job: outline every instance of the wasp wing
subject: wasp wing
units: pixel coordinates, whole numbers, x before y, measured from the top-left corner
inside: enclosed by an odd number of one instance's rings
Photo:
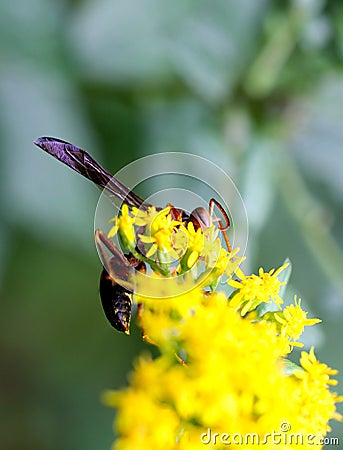
[[[33,143],[54,157],[91,181],[101,188],[106,190],[109,194],[118,198],[131,206],[141,207],[145,208],[152,205],[148,204],[139,196],[133,192],[103,168],[85,151],[77,147],[70,143],[57,138],[49,137],[40,137]]]

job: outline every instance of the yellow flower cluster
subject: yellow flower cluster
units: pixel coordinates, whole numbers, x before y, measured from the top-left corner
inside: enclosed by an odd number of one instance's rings
[[[289,340],[290,347],[289,351],[291,351],[293,346],[303,347],[303,343],[296,342],[303,332],[305,326],[311,326],[322,321],[319,319],[307,319],[307,312],[303,311],[300,305],[301,300],[297,301],[295,296],[295,303],[286,307],[282,312],[278,312],[274,314],[275,319],[280,325],[280,336],[284,337]]]
[[[109,239],[119,234],[124,247],[136,257],[152,266],[154,271],[163,275],[182,275],[194,267],[202,260],[207,268],[213,273],[212,282],[225,272],[226,268],[230,263],[235,262],[234,267],[237,268],[242,259],[237,257],[235,252],[230,252],[222,248],[218,235],[219,231],[213,224],[204,232],[199,228],[195,228],[193,222],[182,223],[176,210],[170,206],[160,210],[152,206],[145,209],[139,209],[134,207],[130,210],[128,205],[124,204],[119,216],[110,220],[114,223],[108,234]]]
[[[145,215],[149,220],[144,222],[144,213],[138,210],[136,211],[141,213],[139,218],[138,223],[146,226],[145,231],[146,234],[139,234],[141,241],[146,244],[152,244],[146,255],[148,259],[158,251],[170,254],[174,257],[178,256],[173,247],[173,237],[177,226],[182,224],[179,221],[173,220],[170,211],[170,207],[165,208],[162,210],[157,212],[154,207],[151,207]]]
[[[135,245],[135,241],[136,241],[135,237],[134,222],[134,218],[130,214],[129,210],[128,205],[124,204],[121,213],[120,217],[113,218],[110,222],[114,222],[114,224],[110,230],[107,237],[111,238],[114,237],[119,231],[124,242],[124,246],[130,248]]]
[[[186,224],[177,224],[168,218],[169,212],[165,211],[162,215],[169,221],[169,230],[180,230],[187,235],[189,244],[183,258],[188,268],[203,264],[206,276],[192,289],[178,296],[163,295],[161,300],[136,295],[136,302],[140,304],[140,324],[147,341],[157,345],[158,357],[142,356],[136,363],[127,388],[119,391],[109,391],[104,394],[104,402],[117,409],[115,424],[118,437],[113,446],[113,450],[187,450],[239,448],[250,449],[261,447],[268,449],[305,449],[322,448],[321,439],[330,430],[329,421],[343,419],[336,411],[336,403],[343,399],[329,389],[337,383],[329,377],[338,373],[316,359],[313,348],[308,353],[302,352],[299,366],[290,363],[287,358],[295,345],[301,346],[299,339],[305,327],[315,325],[320,319],[308,319],[300,301],[281,309],[280,287],[284,284],[277,278],[287,265],[267,272],[260,268],[258,275],[245,275],[238,267],[237,250],[229,252],[218,246],[216,230],[199,231]],[[214,290],[223,274],[233,290],[230,296],[226,291]],[[260,314],[259,305],[275,303],[275,310]],[[212,258],[213,247],[217,252],[217,258]],[[151,222],[148,231],[155,235]],[[193,268],[190,275],[199,281],[198,274],[193,275]],[[150,240],[153,245],[159,242]],[[188,275],[183,278],[186,284]]]
[[[278,269],[276,271],[273,269],[268,272],[264,272],[262,268],[259,269],[259,275],[252,274],[246,277],[239,267],[235,273],[242,281],[230,280],[229,285],[237,289],[236,290],[233,295],[232,304],[237,307],[242,308],[241,311],[242,317],[248,312],[254,310],[260,303],[269,303],[272,301],[279,307],[283,302],[282,298],[278,295],[281,284],[282,286],[286,282],[279,282],[278,275],[290,264],[286,263]]]

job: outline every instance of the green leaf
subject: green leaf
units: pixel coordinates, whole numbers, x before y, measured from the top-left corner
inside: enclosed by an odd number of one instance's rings
[[[279,296],[283,298],[285,294],[286,289],[292,272],[292,264],[289,258],[286,258],[283,263],[282,265],[286,264],[286,263],[290,264],[279,274],[278,278],[280,281],[285,283],[280,287]]]
[[[293,375],[295,372],[300,370],[303,371],[302,367],[287,359],[283,359],[284,369],[284,373],[287,375]]]

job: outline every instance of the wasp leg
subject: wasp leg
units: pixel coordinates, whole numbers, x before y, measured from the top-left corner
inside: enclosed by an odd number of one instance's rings
[[[101,258],[104,268],[111,278],[123,287],[130,291],[133,291],[133,284],[130,279],[132,274],[132,266],[125,256],[105,234],[100,230],[95,230],[95,242]],[[108,256],[106,249],[111,253],[111,257]]]

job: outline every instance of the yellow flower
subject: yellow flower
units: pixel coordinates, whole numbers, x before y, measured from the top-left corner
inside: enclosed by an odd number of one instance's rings
[[[286,306],[282,312],[278,312],[274,314],[275,319],[281,324],[281,335],[287,339],[292,340],[291,345],[302,346],[304,345],[295,341],[300,337],[304,330],[305,326],[311,326],[317,323],[321,322],[321,320],[316,318],[312,319],[307,319],[307,312],[303,311],[301,307],[301,299],[299,299],[297,303],[296,296],[294,298],[295,305]]]
[[[308,431],[318,436],[324,436],[327,432],[331,431],[327,418],[330,417],[335,420],[342,421],[343,417],[337,412],[335,404],[343,401],[343,397],[331,392],[328,387],[337,385],[337,381],[330,378],[331,375],[336,375],[337,371],[318,361],[315,356],[313,346],[309,353],[302,351],[300,361],[303,370],[297,370],[294,375],[299,380],[299,384],[297,388],[294,392],[294,398],[302,409],[302,416],[298,418],[305,424],[311,417],[312,423],[312,428]]]
[[[174,258],[178,256],[173,247],[173,234],[177,226],[180,225],[180,222],[173,220],[170,211],[170,207],[167,207],[160,211],[151,214],[145,230],[145,234],[140,234],[139,236],[142,242],[148,244],[152,244],[146,255],[147,259],[156,253],[157,250],[170,255]]]
[[[158,213],[159,213],[154,206],[150,206],[146,209],[139,209],[135,207],[132,208],[132,212],[135,218],[135,224],[138,226],[146,226],[150,227],[150,226],[152,222],[155,218]],[[171,208],[169,208],[168,213],[170,209]]]
[[[218,256],[222,249],[219,237],[218,236],[220,230],[213,225],[204,231],[204,246],[201,255],[205,260],[208,267],[213,267],[218,258]]]
[[[185,226],[172,219],[169,207],[159,211],[152,207],[145,211],[133,210],[133,218],[125,204],[121,216],[116,220],[112,233],[120,232],[129,243],[135,239],[134,226],[144,227],[144,232],[139,235],[142,242],[151,245],[146,256],[158,253],[159,261],[155,264],[156,270],[148,276],[136,275],[134,301],[139,304],[139,324],[146,342],[155,345],[154,358],[145,355],[135,364],[127,388],[104,394],[104,401],[117,409],[115,424],[118,436],[113,446],[113,450],[202,450],[206,444],[209,448],[224,449],[228,443],[220,444],[220,437],[236,435],[242,438],[239,447],[249,450],[257,446],[243,440],[253,433],[266,450],[274,450],[277,446],[273,440],[264,437],[281,431],[284,449],[313,448],[308,445],[295,445],[289,434],[325,436],[330,429],[328,424],[331,419],[342,420],[336,409],[336,404],[343,399],[328,389],[336,384],[330,377],[338,372],[317,361],[313,350],[301,354],[300,363],[302,367],[287,364],[287,355],[293,350],[305,327],[319,323],[320,319],[309,319],[296,298],[294,304],[281,309],[280,287],[284,284],[277,277],[289,264],[266,272],[261,268],[258,274],[246,275],[237,267],[242,260],[237,255],[238,249],[229,252],[222,248],[215,228],[196,232],[192,223]],[[162,262],[160,253],[171,256],[183,253],[179,272],[159,273]],[[223,274],[230,277],[235,273],[241,281],[231,279],[227,282],[235,290],[229,299],[224,291],[214,291]],[[256,308],[260,303],[276,302],[279,309],[260,317]],[[284,423],[291,425],[288,431],[281,428]],[[219,439],[209,438],[210,432]],[[197,276],[203,265],[205,270]]]
[[[300,363],[306,373],[306,375],[316,381],[323,386],[330,385],[337,385],[337,381],[330,379],[330,375],[337,375],[338,371],[329,367],[325,364],[318,361],[314,353],[314,349],[312,346],[309,353],[302,351],[301,354]],[[304,378],[304,372],[300,371],[296,374],[300,378]]]
[[[187,224],[187,228],[183,226],[180,227],[180,232],[182,232],[186,235],[187,239],[187,251],[185,255],[186,263],[188,268],[191,268],[197,261],[201,252],[202,252],[204,245],[204,236],[201,228],[195,229],[193,224],[194,223],[190,222]]]
[[[335,384],[328,378],[336,372],[316,360],[312,350],[309,355],[302,353],[301,362],[304,369],[291,376],[286,376],[282,360],[284,353],[284,340],[278,333],[276,324],[263,320],[252,322],[244,319],[231,308],[224,293],[214,293],[207,295],[200,289],[195,289],[190,294],[165,301],[145,300],[143,320],[149,335],[151,331],[157,339],[159,355],[154,359],[141,356],[130,379],[130,386],[124,390],[106,394],[106,403],[118,409],[116,424],[119,437],[114,446],[114,450],[147,449],[165,450],[188,449],[200,450],[205,447],[200,438],[210,430],[221,435],[228,433],[244,437],[249,433],[255,433],[262,441],[267,433],[280,432],[281,423],[289,422],[293,434],[319,433],[324,436],[328,430],[328,421],[332,418],[339,419],[335,405],[341,398],[329,391],[328,384]],[[269,450],[275,449],[275,443],[271,440],[263,445]],[[294,446],[290,438],[288,449],[310,448],[306,446]],[[227,448],[216,444],[212,441],[209,448]],[[245,449],[256,448],[244,444]],[[185,364],[178,364],[181,357]]]
[[[163,292],[164,299],[151,299],[145,296],[135,295],[135,301],[143,306],[143,313],[140,318],[140,326],[148,338],[161,346],[169,346],[180,334],[180,328],[182,325],[182,320],[195,313],[206,295],[200,287],[193,284],[193,282],[185,283],[184,292],[172,297],[173,293],[180,292],[180,285],[176,279],[169,279],[167,284],[165,284],[165,288],[170,290]],[[154,287],[150,285],[150,290]]]
[[[213,264],[209,264],[209,267],[213,267],[218,275],[219,277],[225,273],[228,277],[231,277],[233,273],[238,270],[238,266],[242,263],[244,259],[237,256],[238,251],[239,253],[239,248],[234,249],[230,252],[222,248],[221,248],[216,260],[215,260]]]
[[[230,280],[229,279],[228,284],[236,289],[231,299],[231,306],[237,309],[241,309],[241,315],[243,316],[250,311],[254,310],[260,304],[264,302],[269,303],[273,300],[279,308],[283,301],[279,294],[280,287],[286,282],[282,282],[276,277],[290,264],[286,263],[277,270],[273,269],[268,272],[266,272],[260,267],[258,276],[254,274],[247,276],[246,277],[239,267],[235,272],[242,281]]]
[[[150,450],[153,448],[158,449],[173,449],[175,445],[175,437],[178,431],[179,421],[175,411],[168,405],[155,402],[153,398],[147,396],[145,391],[137,389],[138,390],[128,390],[123,401],[118,403],[121,412],[116,421],[116,427],[121,436],[115,444],[114,449],[121,450],[145,449]],[[131,422],[133,416],[137,416],[137,426],[133,428],[131,428]],[[145,413],[143,418],[137,408]],[[131,430],[128,430],[128,424],[131,429]],[[158,426],[155,425],[158,420]]]
[[[114,226],[110,230],[107,237],[112,238],[119,232],[124,242],[124,245],[130,248],[135,245],[136,240],[134,226],[135,221],[134,217],[130,216],[129,208],[127,204],[123,204],[120,217],[111,218],[111,222],[114,222]]]

